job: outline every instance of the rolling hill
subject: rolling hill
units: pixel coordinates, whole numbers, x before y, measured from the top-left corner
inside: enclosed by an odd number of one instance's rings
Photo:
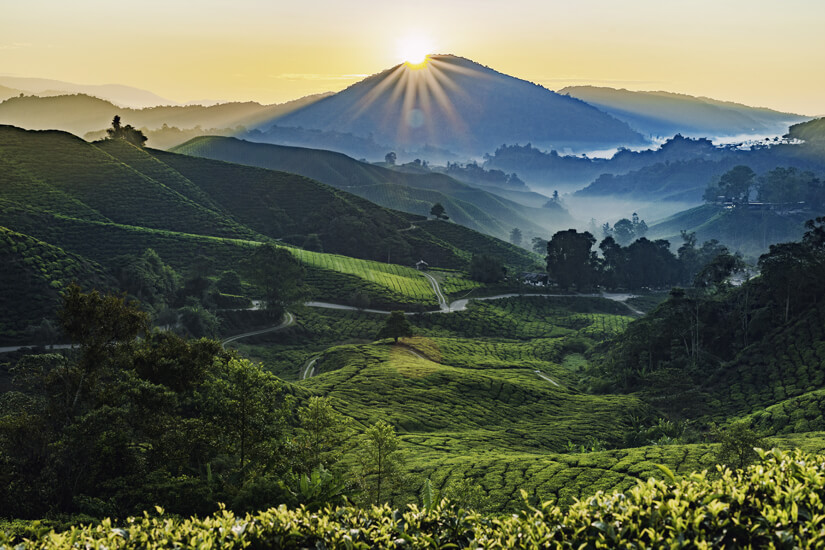
[[[440,202],[452,220],[469,228],[506,239],[513,227],[519,227],[524,233],[540,236],[565,227],[572,221],[563,207],[541,208],[542,203],[529,207],[439,173],[406,173],[358,161],[341,154],[328,151],[263,144],[222,137],[205,137],[192,140],[173,149],[177,153],[215,159],[300,174],[360,196],[386,207],[427,216],[433,203]]]
[[[212,129],[212,134],[219,132],[230,134],[242,131],[242,127],[254,125],[260,122],[312,103],[324,96],[310,96],[282,104],[264,105],[254,102],[225,103],[207,106],[196,105],[178,106],[163,105],[140,108],[121,107],[107,100],[80,93],[70,95],[56,95],[43,97],[28,95],[20,97],[16,94],[0,103],[0,123],[28,129],[56,129],[70,132],[82,138],[90,132],[100,138],[105,137],[104,129],[110,126],[113,116],[120,115],[124,122],[145,130],[151,147],[166,147],[178,144],[190,138],[187,131],[200,135],[208,129]]]
[[[434,308],[437,304],[429,282],[410,266],[422,257],[432,266],[465,270],[474,252],[493,253],[514,270],[531,269],[537,258],[525,250],[455,224],[423,222],[422,218],[376,206],[364,199],[298,175],[139,148],[118,139],[90,144],[72,135],[56,131],[29,131],[6,126],[0,128],[0,227],[14,235],[9,261],[28,265],[34,260],[18,259],[12,253],[33,248],[26,242],[35,241],[50,251],[36,256],[46,258],[62,254],[107,270],[123,254],[139,255],[149,247],[174,268],[187,273],[199,255],[212,258],[221,265],[238,265],[260,242],[292,243],[290,250],[307,268],[307,279],[316,299],[344,303],[359,292],[367,295],[375,307]],[[36,277],[43,277],[46,284],[66,284],[74,275],[56,267],[61,262],[36,260],[42,264]],[[8,312],[24,311],[29,291],[12,293],[7,304]],[[92,268],[82,268],[76,275],[83,282],[97,285],[101,279]],[[20,337],[25,326],[8,326],[6,337]],[[37,320],[21,314],[19,322],[26,326]],[[45,288],[42,296],[55,298],[57,290]],[[312,251],[295,247],[309,243]],[[42,309],[32,308],[33,315],[41,315]]]
[[[7,76],[0,76],[0,84],[16,88],[29,94],[42,95],[83,94],[104,99],[123,107],[141,108],[162,105],[171,105],[175,103],[149,91],[129,86],[116,84],[96,85],[85,85],[51,79]]]
[[[372,76],[312,105],[272,119],[260,127],[264,134],[256,139],[265,140],[265,129],[270,125],[347,133],[362,137],[370,137],[379,142],[411,152],[428,147],[477,156],[492,151],[503,143],[536,143],[544,147],[589,149],[644,143],[643,138],[624,123],[582,101],[557,94],[540,86],[498,72],[467,59],[450,55],[433,55],[421,66],[402,64]]]
[[[707,98],[661,91],[633,91],[605,87],[585,86],[570,86],[557,92],[580,99],[602,110],[627,123],[634,129],[647,136],[671,136],[678,133],[693,137],[783,134],[789,125],[805,120],[809,117]]]

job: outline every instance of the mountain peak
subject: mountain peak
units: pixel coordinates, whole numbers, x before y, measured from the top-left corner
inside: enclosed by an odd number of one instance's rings
[[[534,143],[547,148],[582,148],[640,144],[645,140],[624,123],[579,100],[557,94],[539,85],[501,73],[469,59],[452,54],[432,54],[421,64],[402,63],[369,77],[313,105],[269,121],[262,128],[273,125],[342,133],[374,140],[387,146],[413,152],[433,147],[466,155],[479,156],[492,151],[503,143]]]

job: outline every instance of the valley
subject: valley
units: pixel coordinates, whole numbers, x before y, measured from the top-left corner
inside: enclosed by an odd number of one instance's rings
[[[256,5],[254,12],[206,3],[180,19],[177,6],[143,6],[140,16],[113,4],[94,13],[126,38],[105,42],[113,83],[75,69],[49,70],[32,56],[34,75],[0,74],[0,548],[568,548],[802,548],[822,546],[825,533],[825,118],[811,117],[810,83],[788,58],[781,71],[766,61],[759,86],[741,84],[723,45],[683,39],[696,24],[712,35],[723,27],[746,45],[726,7],[711,17],[693,6],[662,20],[669,7],[554,8],[486,6],[450,20],[451,38],[460,44],[468,28],[499,14],[483,44],[520,28],[520,54],[468,57],[438,52],[421,36],[406,43],[403,61],[385,53],[387,38],[366,37],[381,23],[394,40],[414,18],[397,6],[365,7],[357,0],[345,14],[339,6]],[[43,48],[42,37],[0,43],[0,62]],[[601,41],[632,29],[645,54]],[[343,32],[303,36],[332,17]],[[808,68],[818,55],[796,21]],[[567,63],[602,51],[601,65]],[[740,52],[733,56],[753,73],[752,59]],[[681,81],[695,63],[707,73]],[[183,95],[232,98],[184,102]],[[444,3],[428,19],[456,9]]]

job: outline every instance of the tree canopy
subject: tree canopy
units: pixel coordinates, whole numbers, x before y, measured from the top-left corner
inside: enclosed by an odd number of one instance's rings
[[[143,132],[135,128],[130,125],[122,126],[120,116],[115,115],[112,122],[112,127],[106,130],[109,139],[121,139],[139,147],[143,147],[148,138],[143,133]]]

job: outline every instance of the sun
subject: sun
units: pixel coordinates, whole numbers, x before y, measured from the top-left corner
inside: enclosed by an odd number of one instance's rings
[[[427,60],[428,55],[433,52],[431,44],[426,38],[419,36],[409,36],[399,41],[399,54],[403,61],[412,66],[419,66],[424,64]]]

